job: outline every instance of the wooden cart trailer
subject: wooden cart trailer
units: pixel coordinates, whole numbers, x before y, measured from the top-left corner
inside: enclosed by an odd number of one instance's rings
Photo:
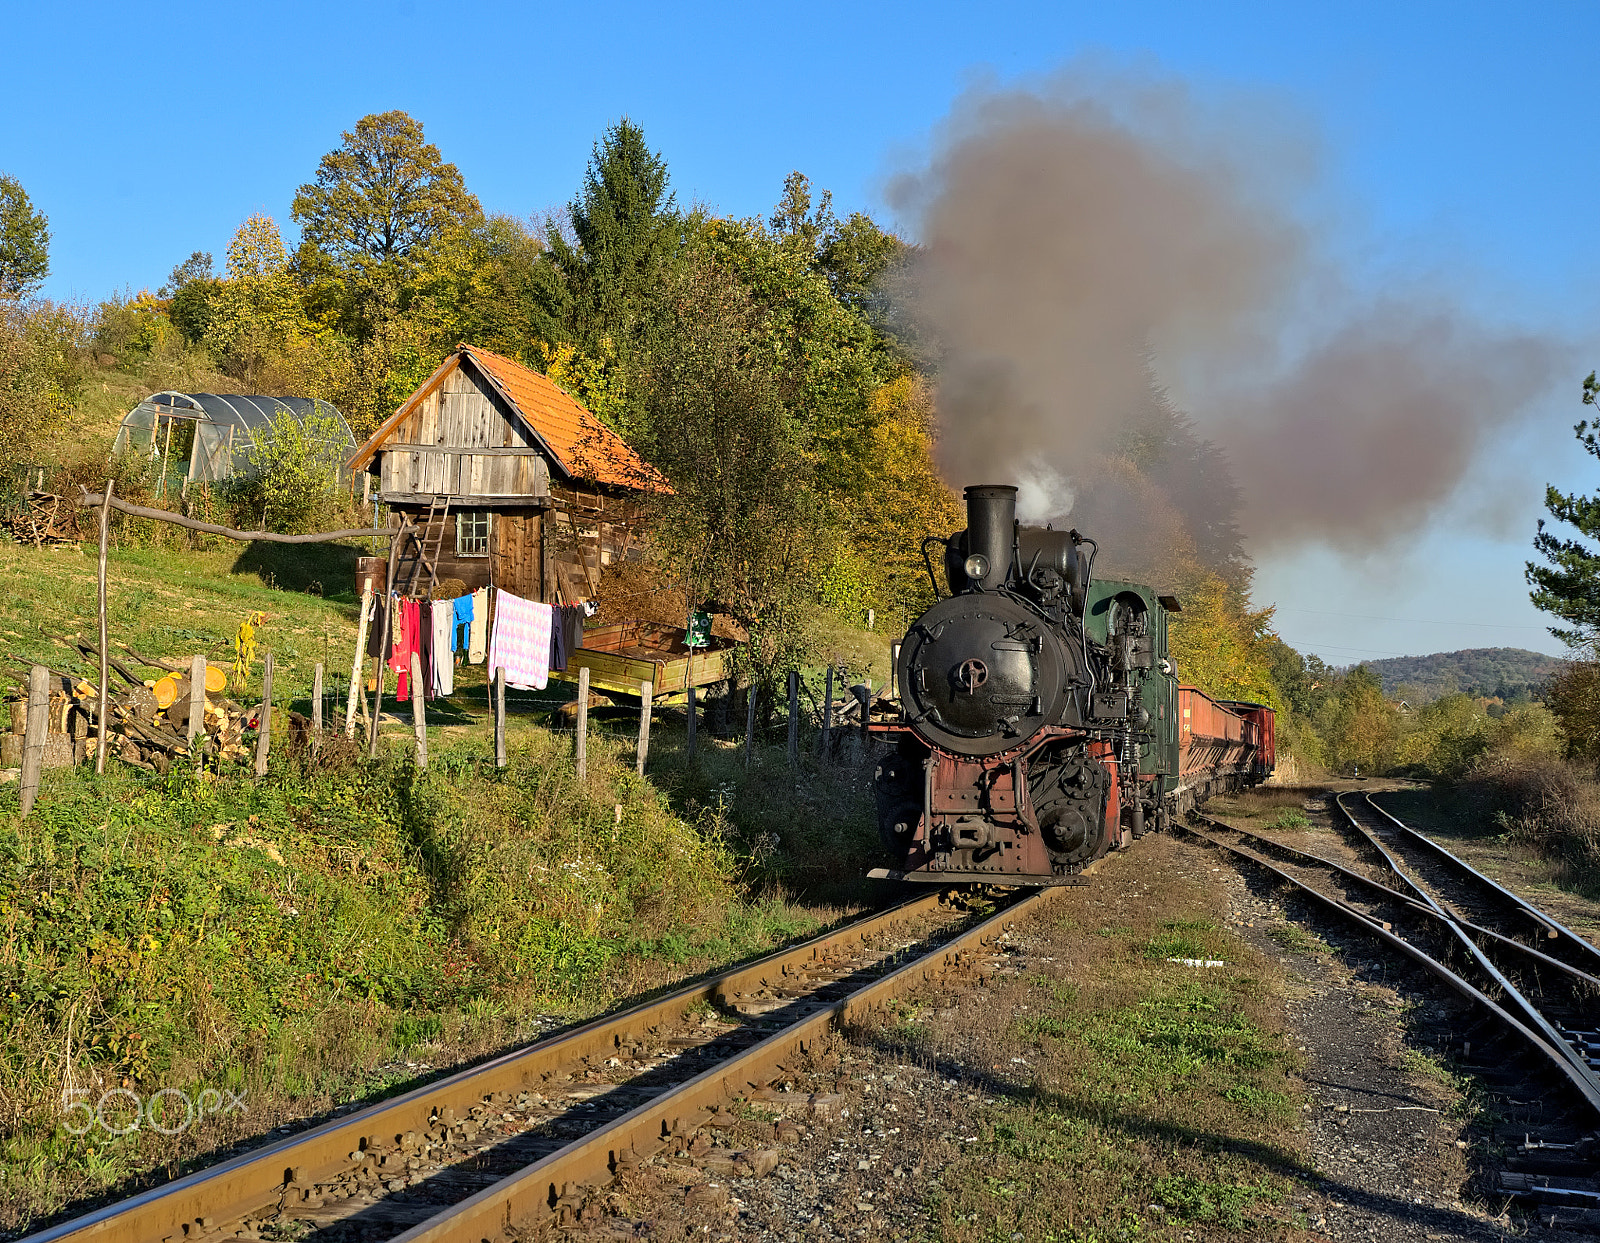
[[[627,622],[586,629],[582,647],[570,655],[567,670],[552,677],[575,682],[582,667],[590,670],[590,689],[604,693],[638,697],[642,681],[650,681],[654,698],[684,695],[690,686],[700,687],[716,683],[731,677],[733,641],[712,637],[708,648],[690,649],[685,644],[686,630],[652,622]]]

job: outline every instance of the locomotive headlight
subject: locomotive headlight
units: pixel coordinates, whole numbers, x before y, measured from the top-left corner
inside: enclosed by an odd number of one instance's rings
[[[989,559],[983,555],[974,553],[965,560],[963,567],[965,573],[968,578],[974,580],[982,580],[989,572]]]

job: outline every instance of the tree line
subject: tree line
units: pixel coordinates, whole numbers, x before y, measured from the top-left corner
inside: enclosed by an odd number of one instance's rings
[[[862,212],[836,216],[830,195],[797,170],[786,179],[766,217],[735,219],[677,200],[666,160],[626,118],[596,140],[583,177],[563,209],[536,220],[487,211],[414,117],[391,111],[361,118],[292,196],[293,245],[277,221],[256,215],[238,227],[221,262],[198,249],[176,265],[160,289],[107,299],[84,314],[26,297],[47,271],[48,226],[14,183],[0,183],[6,233],[24,240],[0,254],[7,324],[0,350],[0,439],[16,461],[42,452],[95,368],[110,366],[162,388],[219,388],[320,397],[337,406],[364,437],[463,340],[517,359],[563,386],[670,477],[675,494],[658,502],[653,549],[662,571],[692,594],[751,620],[755,662],[768,672],[799,660],[799,611],[817,604],[853,620],[871,609],[891,623],[922,609],[933,595],[918,550],[920,537],[958,529],[962,510],[934,464],[933,401],[940,353],[901,296],[918,250]],[[1250,567],[1235,520],[1240,497],[1225,460],[1153,381],[1144,404],[1121,419],[1122,435],[1081,489],[1074,518],[1087,530],[1119,533],[1102,569],[1179,591],[1186,603],[1172,640],[1181,674],[1218,694],[1285,704],[1273,670],[1272,612],[1249,605]]]

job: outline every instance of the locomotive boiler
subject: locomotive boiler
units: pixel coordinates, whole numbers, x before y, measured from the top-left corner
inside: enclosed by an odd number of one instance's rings
[[[1125,846],[1215,789],[1254,783],[1270,773],[1271,708],[1213,700],[1179,684],[1167,654],[1168,619],[1180,602],[1140,584],[1094,578],[1095,542],[1076,531],[1024,526],[1015,521],[1016,489],[1005,484],[966,487],[967,528],[946,539],[928,537],[922,549],[938,594],[929,548],[941,544],[948,593],[909,626],[894,669],[899,713],[870,727],[892,748],[874,767],[874,788],[880,836],[894,866],[874,870],[873,876],[913,880],[1037,884],[1061,883],[1110,849]],[[1195,734],[1197,703],[1212,708]]]

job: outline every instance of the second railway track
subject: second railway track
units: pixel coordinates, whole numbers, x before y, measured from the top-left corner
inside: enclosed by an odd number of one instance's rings
[[[1490,1021],[1478,1023],[1478,1065],[1461,1067],[1507,1090],[1499,1095],[1511,1106],[1499,1129],[1505,1142],[1494,1190],[1542,1203],[1578,1208],[1591,1218],[1600,1206],[1600,1030],[1600,950],[1398,819],[1367,795],[1342,794],[1333,800],[1351,858],[1317,855],[1281,840],[1202,815],[1190,831],[1248,865],[1267,870],[1433,974]],[[1463,1040],[1462,1063],[1468,1062],[1475,1041]]]
[[[734,970],[531,1046],[29,1236],[23,1243],[169,1243],[238,1237],[471,1243],[503,1236],[516,1225],[576,1219],[618,1169],[692,1135],[729,1101],[782,1087],[787,1073],[831,1027],[881,1006],[931,977],[991,961],[1008,925],[1053,896],[1045,890],[1001,900],[1001,910],[984,919],[931,893]],[[759,1167],[764,1154],[744,1156]]]

